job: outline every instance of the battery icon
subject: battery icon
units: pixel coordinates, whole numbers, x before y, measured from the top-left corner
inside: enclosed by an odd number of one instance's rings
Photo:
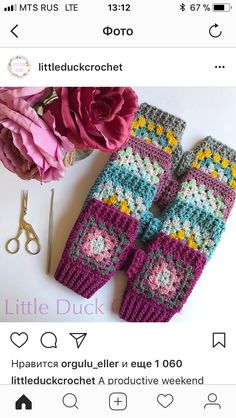
[[[230,3],[216,3],[218,4],[213,4],[213,11],[226,12],[227,12],[231,11],[232,7]]]

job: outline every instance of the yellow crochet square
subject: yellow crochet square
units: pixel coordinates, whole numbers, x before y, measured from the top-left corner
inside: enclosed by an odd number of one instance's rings
[[[217,154],[214,154],[213,158],[213,162],[216,163],[220,162],[221,160],[221,155],[219,153],[215,153]]]
[[[146,124],[146,120],[142,115],[138,120],[139,127],[144,127]]]
[[[229,160],[225,159],[223,160],[222,161],[221,165],[223,169],[227,168],[229,165]]]
[[[155,126],[155,123],[152,121],[148,123],[147,127],[148,131],[150,131],[154,130]]]
[[[192,163],[192,167],[197,168],[195,169],[200,169],[200,164],[195,161]]]
[[[132,129],[138,129],[139,128],[139,124],[137,120],[134,120],[132,123]]]
[[[200,161],[204,160],[205,159],[205,155],[203,151],[198,151],[196,154],[197,159]]]
[[[234,163],[231,167],[231,173],[234,178],[236,178],[236,166]]]
[[[172,149],[169,147],[164,147],[163,149],[166,153],[171,154],[173,153]]]
[[[218,176],[218,172],[216,170],[212,170],[214,171],[210,171],[212,172],[210,173],[212,177],[217,178]]]
[[[156,128],[156,135],[158,136],[163,134],[164,132],[164,127],[162,125],[158,125]]]
[[[210,158],[208,157],[212,156],[212,152],[210,148],[208,148],[204,150],[204,154],[206,158]]]
[[[234,189],[236,189],[236,180],[230,180],[229,183],[230,186]]]

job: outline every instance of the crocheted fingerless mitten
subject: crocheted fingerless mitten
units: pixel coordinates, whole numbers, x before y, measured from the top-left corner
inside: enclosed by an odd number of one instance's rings
[[[86,298],[90,297],[111,278],[115,271],[123,268],[129,254],[133,249],[133,243],[137,234],[138,226],[138,221],[134,218],[128,216],[117,209],[95,199],[91,199],[87,206],[83,210],[80,215],[72,230],[68,240],[62,257],[56,272],[55,277],[59,282]]]
[[[216,140],[208,136],[196,147],[191,151],[184,153],[175,173],[179,176],[178,180],[172,179],[159,201],[159,206],[165,208],[176,198],[185,203],[189,203],[201,208],[206,212],[225,221],[228,217],[234,204],[236,193],[236,151]],[[155,234],[151,236],[149,232],[148,238],[152,240]]]
[[[138,250],[130,266],[127,271],[128,279],[128,284],[123,299],[120,310],[120,317],[126,321],[135,322],[168,322],[174,314],[180,311],[184,303],[187,299],[202,271],[206,261],[205,255],[190,248],[185,244],[174,239],[161,232],[148,247],[146,251]]]
[[[163,227],[163,231],[169,234],[174,238],[184,242],[189,246],[205,254],[209,260],[213,253],[225,228],[225,223],[235,202],[236,194],[236,151],[210,137],[208,137],[191,152],[184,154],[178,169],[179,174],[186,173],[180,180],[179,185],[179,190],[175,198],[162,217]]]
[[[171,171],[179,161],[182,151],[180,143],[185,124],[182,120],[147,104],[140,105],[140,107],[132,126],[131,137],[127,144],[119,151],[113,154],[102,172],[98,177],[87,198],[84,206],[83,217],[90,209],[90,202],[100,202],[101,212],[115,209],[120,221],[124,214],[124,225],[128,222],[126,217],[138,227],[136,235],[131,234],[129,241],[130,245],[134,243],[139,231],[140,236],[145,233],[145,238],[150,234],[155,234],[160,231],[161,225],[160,221],[149,211],[156,196],[165,186],[170,176]],[[80,249],[78,253],[78,262],[68,265],[73,261],[70,256],[72,248],[75,254],[75,243],[79,250],[82,239],[78,232],[76,241],[69,239],[55,276],[57,280],[85,297],[89,297],[105,283],[112,275],[108,277],[102,266],[97,267],[99,271],[98,275],[93,274],[89,281],[85,269],[81,270],[80,263],[85,264]],[[123,265],[128,258],[129,253],[123,255]],[[73,239],[77,235],[75,227],[72,233]],[[65,278],[65,273],[71,277],[71,282]],[[88,280],[88,291],[85,287],[85,280]],[[102,243],[103,236],[99,239]],[[80,222],[81,215],[77,222]],[[66,264],[66,270],[63,269]]]
[[[121,307],[120,316],[129,321],[168,321],[174,313],[180,310],[189,295],[188,289],[192,289],[206,262],[212,255],[225,228],[225,223],[236,199],[236,152],[230,148],[208,137],[194,150],[183,157],[186,173],[181,178],[177,189],[177,183],[173,182],[172,192],[176,194],[168,197],[167,201],[173,199],[171,203],[161,216],[162,232],[154,238],[146,252],[139,253],[144,258],[144,264],[140,264],[136,272],[135,265],[139,257],[137,253],[128,271],[129,282]],[[193,258],[198,257],[199,268],[196,274],[191,274],[192,280],[185,289],[186,278],[183,274],[179,277],[179,272],[175,265],[171,270],[168,263],[170,258],[172,260],[179,243],[182,247],[182,256],[190,251]],[[155,258],[156,250],[159,255],[159,243],[168,236],[168,247],[171,257],[159,258],[157,263],[150,263],[148,258]],[[169,289],[176,288],[176,279],[181,285],[181,302],[173,309]],[[132,307],[128,310],[128,300],[133,297],[135,301],[135,310],[133,314]],[[160,297],[163,292],[166,298],[164,303]],[[148,305],[150,309],[150,318],[148,314]],[[196,266],[190,262],[192,269]],[[153,292],[153,282],[155,286],[155,292]],[[184,172],[180,165],[180,172]]]

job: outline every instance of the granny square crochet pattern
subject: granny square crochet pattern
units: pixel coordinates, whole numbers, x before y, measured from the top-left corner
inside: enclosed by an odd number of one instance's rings
[[[131,137],[126,145],[120,150],[112,155],[107,165],[96,181],[88,196],[87,201],[92,197],[96,198],[116,207],[123,212],[136,217],[140,220],[140,225],[139,234],[142,239],[142,232],[148,228],[153,216],[148,212],[154,200],[158,202],[158,196],[161,195],[170,179],[170,175],[174,165],[178,163],[182,154],[181,140],[186,124],[184,121],[177,117],[145,103],[140,106],[132,125]],[[149,184],[149,198],[138,197],[138,188],[142,194],[144,187],[147,196],[148,188]],[[156,222],[153,221],[151,228],[154,229]],[[148,133],[152,138],[145,136],[144,131]],[[138,210],[134,209],[137,205],[138,198]],[[155,195],[152,194],[155,186]],[[142,128],[142,134],[138,128]],[[132,183],[132,190],[129,189]],[[163,143],[164,135],[166,138]]]
[[[212,255],[218,243],[225,228],[225,222],[200,208],[191,204],[185,203],[177,199],[176,199],[164,213],[162,217],[163,231],[164,232],[177,240],[185,242],[189,247],[199,251],[204,254],[209,259]]]
[[[95,199],[91,199],[87,206],[84,208],[72,230],[59,265],[56,272],[55,277],[58,281],[86,298],[88,298],[111,278],[112,275],[115,271],[123,268],[129,254],[133,249],[133,243],[137,234],[138,224],[137,220],[121,212],[117,209]]]
[[[164,322],[169,321],[174,314],[179,311],[190,294],[206,263],[206,257],[202,254],[191,249],[181,242],[170,238],[165,233],[160,233],[148,247],[146,251],[138,250],[127,272],[129,279],[128,286],[125,292],[119,316],[127,321],[136,322]]]
[[[162,176],[166,171],[170,171],[171,165],[171,157],[160,149],[146,143],[138,138],[134,139],[131,137],[127,144],[119,151],[113,154],[112,155],[110,161],[126,170],[130,171],[137,175],[149,183],[153,184],[158,185]]]
[[[220,142],[210,137],[205,138],[197,147],[182,156],[181,138],[185,127],[185,122],[166,112],[144,103],[140,107],[132,124],[131,137],[123,148],[112,154],[106,166],[96,180],[89,193],[83,209],[69,237],[55,276],[58,281],[80,295],[89,298],[109,280],[117,270],[126,269],[128,277],[128,283],[120,309],[120,316],[123,320],[138,322],[165,322],[170,320],[174,314],[180,311],[191,293],[202,272],[205,265],[212,256],[224,230],[236,197],[236,152]],[[154,200],[164,209],[159,218],[155,217],[150,210]],[[147,245],[146,249],[140,251],[134,246],[138,234]],[[173,171],[177,178],[172,177]]]
[[[191,151],[184,154],[176,172],[181,173],[179,180],[172,179],[160,199],[161,205],[168,205],[158,220],[159,232],[155,233],[156,224],[151,220],[144,234],[152,241],[145,251],[137,251],[128,271],[128,284],[120,310],[120,317],[128,321],[167,321],[183,306],[201,273],[205,264],[211,257],[220,240],[236,198],[235,182],[236,152],[225,145],[209,137]],[[167,252],[163,251],[163,241],[168,243]],[[204,160],[206,164],[202,164]]]
[[[130,226],[135,220],[136,235],[127,238],[131,246],[134,242],[138,235],[142,238],[144,232],[146,237],[152,235],[161,229],[161,224],[150,211],[152,204],[157,195],[164,189],[173,168],[173,163],[179,161],[182,152],[181,139],[186,123],[175,116],[151,106],[145,104],[141,105],[133,123],[131,134],[127,144],[119,151],[113,154],[104,169],[98,177],[91,189],[84,205],[83,215],[79,216],[78,223],[87,211],[90,213],[91,201],[100,203],[99,214],[103,209],[108,215],[109,209],[113,216],[114,225],[116,222],[116,217],[122,223],[122,217],[130,219]],[[112,239],[113,231],[113,225],[106,226],[101,236],[101,223],[93,218],[87,219],[79,229],[74,228],[70,237],[56,273],[57,280],[85,297],[89,297],[104,284],[121,264],[117,260],[119,250],[119,259],[128,260],[129,254],[125,245],[121,245],[116,240],[116,234]],[[114,257],[111,261],[107,255],[98,253],[95,258],[94,252],[107,247],[108,241],[110,246],[114,246]],[[146,125],[150,138],[145,137],[144,131],[139,139],[136,128],[140,127],[144,130]],[[92,221],[96,223],[96,228],[92,225]],[[82,228],[87,232],[82,234]],[[127,219],[123,224],[127,226]],[[91,270],[96,264],[96,269]],[[96,235],[96,239],[90,238]],[[91,242],[95,244],[91,248]],[[85,287],[88,282],[88,289]]]
[[[142,213],[150,209],[155,195],[156,189],[154,185],[149,183],[130,172],[127,171],[116,165],[108,165],[98,177],[88,196],[88,202],[91,198],[95,198],[109,205],[117,208],[122,212],[139,219]]]
[[[235,191],[230,187],[198,169],[192,168],[181,178],[181,182],[179,184],[179,190],[177,194],[178,199],[197,206],[201,208],[215,216],[215,217],[227,220],[233,207],[235,199]]]
[[[207,137],[192,151],[185,153],[179,164],[177,171],[177,175],[180,176],[192,167],[200,170],[212,177],[227,185],[233,189],[236,189],[236,151],[216,140],[211,137]]]
[[[226,222],[233,207],[236,196],[236,191],[234,182],[236,178],[236,152],[229,147],[214,139],[208,137],[192,151],[186,152],[183,156],[177,169],[176,174],[180,175],[179,180],[172,179],[159,197],[159,207],[163,208],[167,208],[174,199],[177,199],[185,204],[191,204],[207,213],[212,214],[215,218],[219,218]],[[156,221],[150,220],[148,227],[143,232],[143,241],[145,242],[154,238]],[[210,158],[214,161],[218,161],[214,166],[218,171],[212,171],[213,167],[206,167],[198,162],[196,166],[196,161],[206,162]],[[226,168],[228,168],[227,175],[227,180],[224,174]],[[175,236],[178,240],[182,233],[180,230],[180,235]],[[191,241],[194,247],[195,242]]]
[[[131,136],[135,138],[141,138],[146,142],[155,146],[171,156],[172,158],[172,170],[175,169],[182,155],[181,139],[186,126],[186,123],[181,119],[173,115],[163,111],[153,106],[148,105],[147,103],[143,103],[140,107],[132,124]]]

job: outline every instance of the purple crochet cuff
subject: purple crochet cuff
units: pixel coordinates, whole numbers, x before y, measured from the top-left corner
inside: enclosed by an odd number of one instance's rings
[[[168,322],[171,318],[174,315],[175,311],[166,308],[165,305],[158,305],[155,301],[148,299],[144,294],[138,294],[136,290],[128,286],[123,297],[122,303],[119,314],[120,318],[126,321],[131,322]]]
[[[110,279],[116,270],[122,269],[133,251],[133,246],[138,230],[138,221],[115,208],[93,198],[83,210],[73,228],[68,240],[63,254],[55,275],[56,280],[86,298],[90,298],[94,293]]]
[[[174,314],[180,311],[187,299],[201,274],[206,262],[206,256],[197,251],[190,248],[185,244],[170,237],[161,232],[152,243],[148,246],[147,251],[138,250],[127,272],[129,280],[120,311],[120,317],[125,320],[135,322],[164,322],[169,321]]]

